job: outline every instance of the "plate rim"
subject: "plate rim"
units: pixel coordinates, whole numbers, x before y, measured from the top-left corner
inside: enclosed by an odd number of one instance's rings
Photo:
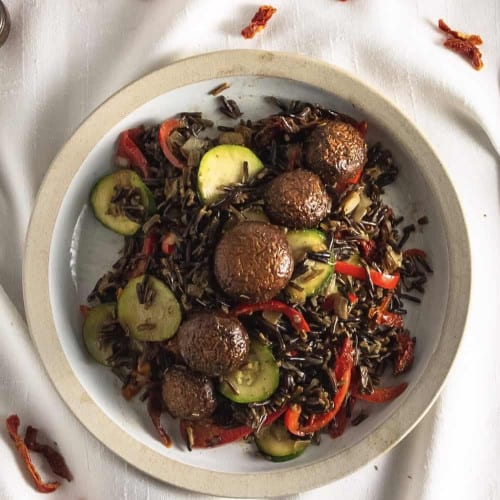
[[[103,444],[130,464],[151,476],[175,486],[207,494],[238,497],[273,496],[297,493],[318,487],[348,475],[390,449],[403,439],[422,419],[439,395],[456,357],[466,327],[471,285],[471,260],[466,225],[457,195],[443,165],[424,135],[410,119],[390,101],[369,85],[339,67],[303,55],[280,52],[241,49],[210,52],[174,62],[142,77],[115,93],[89,115],[72,135],[53,160],[38,191],[27,232],[23,262],[23,295],[29,331],[47,373],[60,396],[80,422]],[[60,207],[70,183],[86,157],[108,130],[134,110],[158,96],[188,84],[211,79],[246,75],[292,79],[318,88],[352,102],[349,97],[361,89],[361,95],[384,105],[384,111],[416,139],[417,149],[423,160],[419,163],[426,182],[446,193],[441,198],[442,224],[448,243],[448,255],[450,276],[445,316],[438,345],[429,360],[428,368],[406,399],[393,414],[363,440],[330,458],[294,469],[248,473],[216,472],[175,461],[145,446],[120,428],[91,399],[72,371],[59,342],[52,315],[49,291],[48,265],[53,232]]]

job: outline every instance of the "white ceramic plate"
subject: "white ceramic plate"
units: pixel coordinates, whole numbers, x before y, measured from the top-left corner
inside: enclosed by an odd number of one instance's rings
[[[417,129],[389,102],[357,79],[334,67],[299,56],[255,51],[228,51],[208,54],[182,61],[150,74],[117,93],[90,116],[68,142],[53,162],[40,190],[28,234],[24,270],[25,305],[32,336],[45,366],[60,395],[83,424],[102,442],[124,459],[150,475],[178,486],[207,493],[231,496],[268,496],[294,493],[322,485],[350,473],[396,444],[416,425],[436,398],[455,357],[465,323],[470,284],[470,259],[466,230],[455,193],[436,155]],[[81,341],[81,318],[78,309],[99,276],[116,260],[121,238],[107,230],[94,219],[87,203],[90,189],[96,180],[111,169],[111,159],[115,141],[120,131],[143,123],[158,122],[181,111],[200,111],[221,123],[227,121],[217,110],[217,100],[206,93],[224,80],[232,85],[225,94],[237,100],[247,119],[261,117],[277,111],[264,102],[263,95],[321,103],[369,122],[368,141],[380,140],[391,149],[401,170],[400,178],[389,191],[389,200],[410,222],[425,214],[431,222],[412,236],[411,244],[427,250],[435,271],[421,305],[410,309],[407,324],[418,340],[415,365],[406,378],[411,384],[402,396],[390,404],[371,406],[369,418],[359,426],[349,428],[342,437],[334,441],[326,438],[319,447],[312,446],[297,460],[276,465],[259,458],[250,446],[235,444],[214,449],[188,452],[173,431],[176,446],[166,450],[158,441],[142,403],[127,403],[121,396],[117,380],[104,368],[92,362],[87,355]]]

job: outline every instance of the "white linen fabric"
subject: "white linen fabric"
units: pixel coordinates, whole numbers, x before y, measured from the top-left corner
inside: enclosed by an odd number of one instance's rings
[[[297,52],[330,62],[350,71],[386,95],[422,129],[442,159],[461,200],[468,227],[473,259],[473,288],[468,324],[460,352],[439,401],[413,432],[393,450],[345,479],[296,497],[303,499],[333,498],[350,499],[500,499],[500,393],[497,387],[500,379],[499,290],[500,221],[499,200],[500,104],[500,5],[498,0],[350,0],[346,2],[335,0],[272,0],[278,11],[265,30],[252,40],[244,40],[239,33],[255,12],[260,2],[247,0],[4,0],[12,17],[11,35],[0,51],[0,416],[0,499],[26,499],[38,497],[8,437],[3,423],[7,415],[18,412],[23,426],[30,423],[44,430],[58,444],[74,474],[74,482],[64,484],[51,498],[105,499],[204,498],[159,482],[135,470],[105,448],[80,425],[55,392],[32,345],[22,317],[21,266],[24,239],[36,192],[52,158],[81,122],[102,101],[129,82],[174,60],[209,51],[234,48],[253,48]],[[435,28],[441,16],[454,28],[482,35],[485,68],[477,73],[465,60],[441,46],[445,36]],[[45,466],[41,468],[44,477],[54,477]]]

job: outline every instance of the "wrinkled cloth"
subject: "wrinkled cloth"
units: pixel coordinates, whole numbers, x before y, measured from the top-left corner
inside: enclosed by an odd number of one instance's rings
[[[22,426],[33,424],[57,442],[76,479],[64,484],[51,498],[108,499],[192,499],[204,497],[160,483],[134,469],[104,447],[83,428],[55,392],[32,345],[22,315],[21,266],[25,234],[35,195],[53,157],[82,121],[101,102],[129,82],[178,59],[205,52],[233,48],[254,48],[301,53],[345,68],[387,96],[419,126],[441,157],[461,200],[469,232],[473,261],[473,287],[469,317],[462,346],[445,388],[436,404],[412,433],[394,449],[348,477],[297,497],[303,499],[489,499],[500,498],[500,393],[497,386],[500,379],[499,290],[498,256],[500,252],[499,172],[500,132],[500,5],[498,0],[410,0],[315,0],[273,0],[278,11],[265,30],[249,41],[239,35],[260,3],[240,0],[71,0],[4,0],[11,13],[12,29],[6,44],[0,49],[0,221],[0,443],[0,498],[8,500],[38,498],[4,429],[6,415],[18,412]],[[441,46],[445,37],[435,27],[440,16],[453,28],[483,36],[484,70],[476,72],[466,60]],[[41,466],[43,478],[54,478],[46,467]]]

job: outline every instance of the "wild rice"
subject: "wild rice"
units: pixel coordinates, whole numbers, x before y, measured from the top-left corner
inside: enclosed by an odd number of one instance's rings
[[[216,96],[225,90],[228,90],[226,89],[230,88],[230,84],[226,82],[223,83],[217,86],[210,91],[209,92],[210,95],[215,96]]]
[[[135,290],[141,304],[152,305],[155,293],[148,276],[153,276],[165,282],[178,299],[184,316],[196,310],[230,310],[232,305],[220,290],[215,281],[211,264],[215,247],[229,222],[243,218],[242,211],[248,208],[262,207],[265,185],[273,178],[289,168],[289,147],[300,147],[311,129],[328,119],[348,118],[334,111],[309,103],[270,98],[280,111],[276,114],[253,122],[240,120],[234,127],[218,126],[220,131],[240,133],[264,163],[265,169],[248,181],[248,165],[244,165],[245,181],[223,188],[222,197],[215,205],[204,206],[197,196],[197,166],[180,170],[166,162],[158,142],[158,126],[147,127],[139,144],[153,172],[147,183],[153,193],[158,209],[157,213],[144,220],[144,208],[134,190],[115,192],[112,199],[117,208],[142,224],[143,232],[156,231],[161,234],[171,231],[178,237],[171,255],[154,254],[145,262],[146,274]],[[398,330],[377,325],[366,317],[368,310],[379,305],[385,292],[374,285],[368,272],[368,281],[360,281],[337,273],[335,284],[341,295],[355,294],[358,300],[349,304],[344,318],[322,309],[323,299],[318,297],[296,306],[311,326],[311,332],[298,334],[283,317],[274,325],[258,314],[240,318],[252,337],[271,347],[281,368],[279,389],[266,401],[242,406],[225,400],[217,416],[226,423],[245,423],[259,429],[267,415],[289,401],[301,402],[304,416],[320,413],[331,407],[337,384],[331,368],[343,338],[349,336],[355,348],[355,360],[363,392],[371,392],[395,355]],[[344,260],[359,254],[360,241],[376,240],[378,249],[401,249],[416,228],[412,224],[399,231],[398,226],[402,221],[382,200],[383,188],[396,180],[399,171],[390,154],[379,142],[370,147],[362,182],[371,204],[361,219],[356,221],[343,213],[337,204],[321,226],[326,235],[328,251],[310,252],[295,268],[294,279],[310,271],[307,260],[325,263],[334,260]],[[161,383],[164,370],[176,361],[174,354],[152,342],[132,342],[119,325],[114,322],[105,326],[103,333],[114,349],[108,363],[122,381],[127,381],[143,355],[151,361],[151,383]],[[141,259],[142,235],[127,238],[121,255],[111,270],[99,280],[89,297],[89,302],[115,302],[117,292],[127,284],[129,273]],[[421,298],[407,292],[414,290],[422,294],[431,268],[425,257],[403,256],[400,281],[390,306],[392,312],[406,313],[404,300],[419,303]],[[201,139],[203,151],[218,143],[213,139],[200,137],[201,132],[213,124],[198,113],[182,113],[185,126],[176,137],[174,147],[179,149],[191,138]],[[243,114],[235,101],[219,95],[220,111],[234,120]],[[362,259],[363,268],[384,270],[383,256],[379,255],[371,260]],[[157,327],[152,323],[142,323],[138,329],[148,331]],[[222,84],[210,92],[215,96],[228,88]],[[303,288],[291,281],[290,286],[301,292]],[[353,426],[366,417],[359,415],[354,420]],[[346,410],[350,413],[351,400],[347,399]],[[417,223],[424,224],[427,219],[422,216]],[[193,442],[192,429],[187,436]]]
[[[241,111],[235,100],[228,99],[223,95],[219,97],[221,104],[219,108],[221,112],[230,118],[235,119],[241,117],[243,113]]]

